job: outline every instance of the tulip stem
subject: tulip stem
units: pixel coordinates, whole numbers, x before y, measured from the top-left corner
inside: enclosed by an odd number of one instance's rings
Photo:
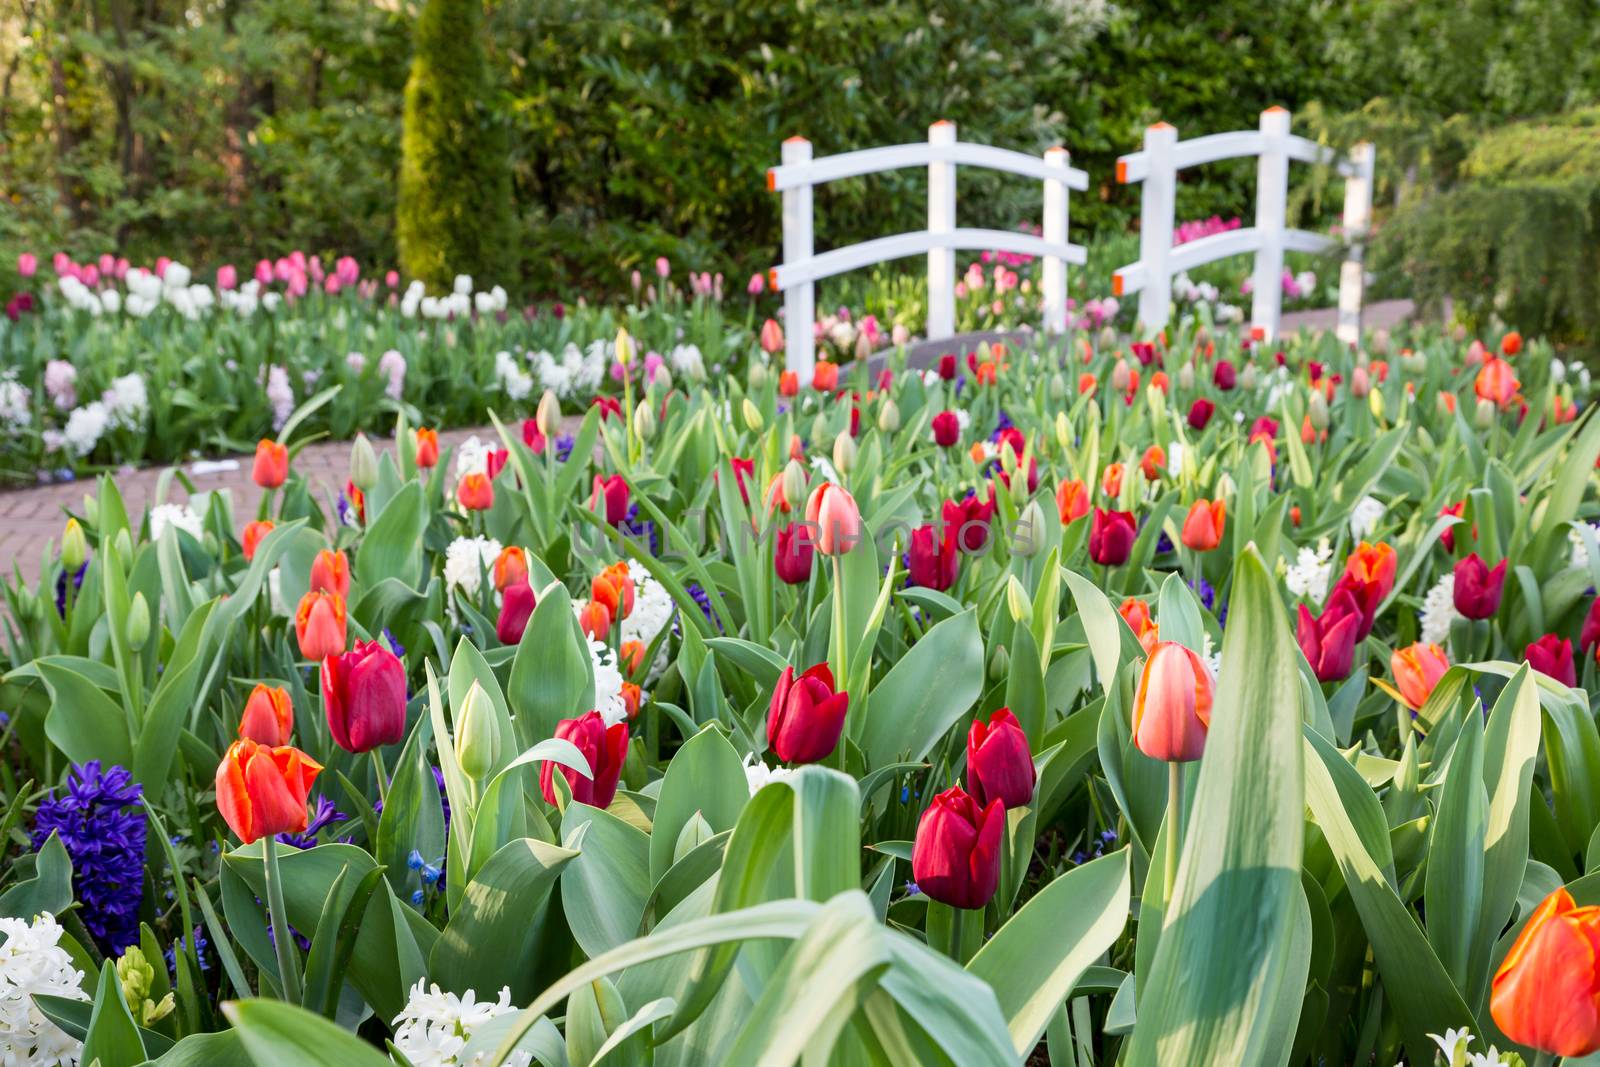
[[[1183,780],[1183,764],[1175,761],[1169,763],[1169,785],[1168,818],[1163,875],[1163,908],[1170,912],[1180,854],[1182,835]]]
[[[833,555],[832,560],[834,582],[833,587],[833,631],[832,635],[835,651],[836,685],[838,691],[847,691],[849,683],[847,650],[848,642],[845,623],[846,617],[841,555]]]
[[[370,754],[374,768],[380,801],[387,805],[387,792],[388,776],[380,748],[375,747],[370,750]]]
[[[298,1004],[301,1000],[300,984],[297,960],[287,920],[276,848],[276,834],[267,834],[262,838],[267,902],[278,966],[281,992],[285,1001]]]

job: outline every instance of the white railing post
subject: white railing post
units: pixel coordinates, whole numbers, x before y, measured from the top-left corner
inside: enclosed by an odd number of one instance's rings
[[[1044,179],[1042,237],[1047,242],[1066,244],[1068,232],[1068,188],[1066,183],[1069,155],[1063,147],[1057,146],[1044,151],[1044,160],[1047,168],[1060,171],[1060,177],[1048,176]],[[1046,333],[1064,333],[1067,328],[1066,296],[1067,292],[1066,262],[1058,256],[1045,256],[1043,262],[1042,288],[1043,292],[1043,327]]]
[[[1375,156],[1374,146],[1366,141],[1352,147],[1348,157],[1356,172],[1346,178],[1343,227],[1348,249],[1345,260],[1341,263],[1336,337],[1345,343],[1354,344],[1360,341],[1364,277],[1364,248],[1370,224],[1371,203]]]
[[[784,290],[785,368],[796,372],[804,380],[809,381],[815,365],[815,283],[809,281]],[[813,187],[808,183],[782,191],[783,254],[785,263],[800,263],[813,255]],[[783,141],[780,158],[784,165],[808,163],[812,158],[812,145],[806,138],[795,136]]]
[[[955,330],[954,286],[955,282],[955,252],[953,248],[937,247],[928,251],[928,300],[927,339],[936,340],[952,336]],[[936,161],[928,165],[928,229],[931,234],[950,234],[956,229],[956,164]],[[953,122],[942,120],[929,126],[928,143],[934,146],[952,146],[956,143],[957,127]]]
[[[1140,260],[1144,268],[1144,284],[1140,291],[1138,321],[1146,330],[1154,333],[1165,329],[1170,314],[1171,278],[1168,263],[1171,253],[1174,227],[1176,171],[1174,157],[1178,130],[1168,123],[1159,122],[1146,129],[1143,146],[1148,160],[1148,174],[1143,180],[1140,227]]]
[[[1290,129],[1290,113],[1282,107],[1274,106],[1261,113],[1259,129],[1265,140],[1258,162],[1258,185],[1256,195],[1256,227],[1260,240],[1253,273],[1252,326],[1260,331],[1264,340],[1271,341],[1277,337],[1281,312],[1288,182],[1288,160],[1286,142]]]

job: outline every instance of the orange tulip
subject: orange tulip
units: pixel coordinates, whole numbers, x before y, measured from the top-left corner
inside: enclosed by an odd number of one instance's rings
[[[219,812],[232,831],[247,845],[262,837],[280,833],[305,831],[308,821],[306,803],[314,780],[323,768],[303,752],[289,746],[269,747],[248,739],[241,739],[230,746],[218,768],[215,781],[216,801]]]
[[[1119,607],[1118,612],[1133,632],[1147,656],[1159,640],[1159,625],[1152,619],[1147,602],[1136,598],[1126,598]]]
[[[275,526],[274,522],[270,520],[259,520],[250,522],[246,525],[241,535],[241,545],[244,558],[248,561],[253,560],[256,550],[260,543]]]
[[[786,370],[780,373],[779,382],[779,394],[786,397],[793,397],[798,395],[799,389],[799,381],[797,372],[790,370]]]
[[[646,649],[644,644],[637,640],[630,640],[622,643],[619,649],[618,662],[624,673],[628,675],[635,674],[643,664]]]
[[[631,613],[634,601],[634,586],[626,564],[617,564],[607,568],[591,582],[591,595],[593,600],[604,605],[613,619],[626,619]]]
[[[620,691],[626,713],[629,719],[636,718],[642,699],[642,690],[637,684],[630,682],[623,682]]]
[[[310,572],[309,587],[311,591],[323,591],[334,594],[342,598],[348,598],[351,582],[348,559],[343,551],[326,549],[319,551],[313,562]]]
[[[580,629],[591,639],[604,641],[608,635],[612,624],[611,612],[604,603],[592,599],[579,614]]]
[[[1212,501],[1198,500],[1193,504],[1182,527],[1181,540],[1186,547],[1198,552],[1208,552],[1217,548],[1221,541],[1225,527],[1225,501],[1220,498]]]
[[[258,443],[252,471],[252,478],[256,484],[264,489],[278,488],[286,481],[288,472],[288,448],[271,440],[263,438]]]
[[[1163,371],[1158,370],[1151,375],[1150,385],[1165,394],[1169,391],[1169,376]]]
[[[1132,725],[1136,745],[1147,757],[1170,762],[1186,762],[1200,759],[1203,752],[1214,696],[1214,682],[1206,665],[1192,650],[1176,642],[1161,641],[1156,643],[1146,660],[1134,706]]]
[[[991,361],[987,361],[978,364],[976,371],[976,380],[979,385],[992,385],[996,383],[998,370],[997,365]]]
[[[415,431],[415,443],[416,447],[415,460],[417,467],[423,469],[431,469],[438,463],[439,455],[438,433],[432,429],[420,428]]]
[[[525,550],[521,547],[513,545],[503,549],[496,558],[493,565],[493,579],[496,590],[503,593],[507,587],[521,581],[527,581],[529,572]]]
[[[1600,906],[1578,907],[1566,888],[1559,888],[1546,897],[1526,923],[1492,980],[1491,1016],[1506,1037],[1521,1045],[1566,1057],[1584,1057],[1600,1049]]]
[[[285,689],[257,683],[247,700],[238,729],[239,737],[271,748],[288,744],[294,727],[293,711],[289,696]]]
[[[462,507],[468,510],[487,510],[493,505],[494,495],[493,485],[486,473],[474,472],[463,476],[457,486],[457,498]]]
[[[1516,356],[1523,348],[1523,339],[1519,332],[1513,331],[1508,333],[1501,339],[1501,351],[1506,357]]]
[[[1418,642],[1405,648],[1396,650],[1391,657],[1391,668],[1398,688],[1406,704],[1414,711],[1422,708],[1440,679],[1451,665],[1446,654],[1437,644]]]
[[[1106,497],[1117,497],[1120,493],[1124,470],[1122,464],[1114,462],[1107,465],[1103,472],[1101,489]]]
[[[324,591],[309,591],[301,600],[297,608],[295,624],[297,640],[302,656],[317,662],[330,655],[336,655],[344,651],[346,643],[346,612],[343,597]]]
[[[1510,402],[1520,385],[1510,364],[1503,359],[1491,356],[1478,372],[1475,381],[1475,391],[1479,398],[1490,401],[1503,408]]]
[[[1092,396],[1095,392],[1097,387],[1097,380],[1095,375],[1091,372],[1086,371],[1080,374],[1078,381],[1078,391],[1080,395]]]
[[[1151,445],[1144,453],[1140,463],[1141,469],[1148,481],[1157,481],[1164,471],[1166,463],[1166,455],[1164,449],[1157,445]]]
[[[1384,541],[1374,545],[1362,540],[1347,559],[1345,575],[1354,581],[1364,585],[1375,583],[1378,591],[1377,600],[1381,601],[1388,597],[1395,583],[1397,570],[1397,556],[1393,547]]]
[[[814,390],[821,392],[832,392],[838,387],[839,370],[837,365],[825,360],[816,362],[814,368],[812,386]]]
[[[1064,526],[1087,514],[1090,505],[1088,492],[1082,480],[1069,480],[1061,483],[1056,493],[1056,498],[1060,520]]]

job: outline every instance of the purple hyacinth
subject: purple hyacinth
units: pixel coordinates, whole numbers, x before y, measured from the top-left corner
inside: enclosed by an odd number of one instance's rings
[[[65,569],[57,576],[55,592],[56,609],[60,618],[65,618],[67,594],[67,575]],[[72,579],[74,593],[80,590],[88,564],[86,560],[74,573]]]
[[[1005,431],[1014,427],[1014,423],[1010,416],[1004,409],[1000,409],[997,418],[996,427],[988,439],[992,442],[998,442],[1001,436]]]
[[[710,597],[703,587],[692,581],[686,584],[686,590],[699,606],[706,619],[718,628],[719,633],[723,628],[712,607]]]
[[[555,457],[558,462],[565,463],[569,459],[575,443],[574,435],[563,433],[555,438]]]
[[[56,832],[72,861],[74,896],[83,905],[80,914],[89,933],[108,956],[115,956],[139,940],[138,913],[142,895],[147,824],[142,805],[142,790],[126,768],[114,765],[104,770],[97,759],[73,768],[63,789],[54,790],[38,808],[31,842],[36,850],[44,845],[52,832]]]
[[[651,556],[659,555],[659,537],[655,523],[651,520],[638,518],[639,507],[636,502],[631,504],[619,529],[626,537],[647,542]]]
[[[280,843],[302,850],[309,849],[318,845],[317,834],[334,823],[345,821],[347,816],[336,809],[335,805],[324,795],[319,795],[305,830],[297,833],[285,832],[277,834],[277,839]]]

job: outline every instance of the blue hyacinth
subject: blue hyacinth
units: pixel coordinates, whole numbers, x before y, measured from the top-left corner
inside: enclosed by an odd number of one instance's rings
[[[139,940],[138,913],[143,891],[143,872],[147,824],[142,805],[142,790],[126,768],[114,765],[102,771],[101,761],[93,760],[73,768],[64,787],[53,792],[38,808],[31,842],[37,850],[55,831],[72,861],[74,895],[83,906],[80,913],[87,930],[105,953],[114,957]]]

